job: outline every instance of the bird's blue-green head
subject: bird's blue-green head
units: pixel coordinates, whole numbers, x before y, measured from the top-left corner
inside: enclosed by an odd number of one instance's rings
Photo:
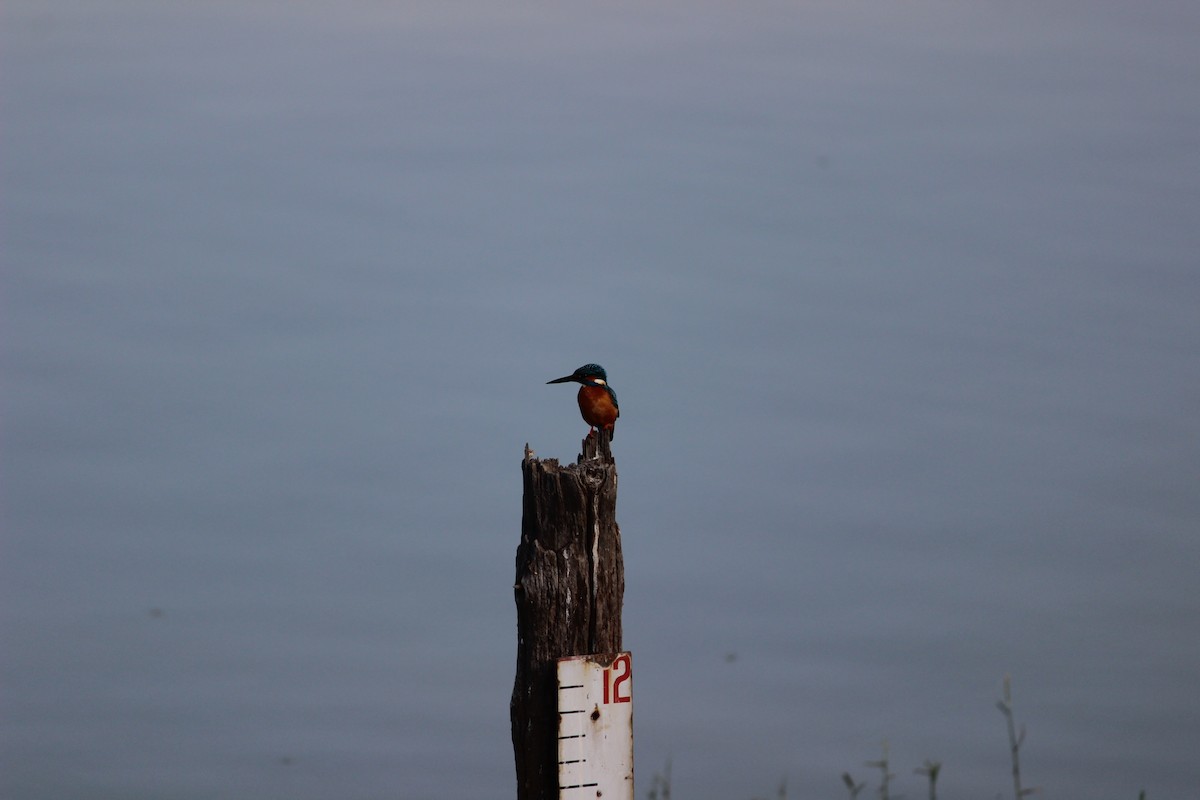
[[[577,368],[571,375],[548,381],[548,384],[568,382],[575,382],[587,385],[607,385],[607,377],[605,369],[598,364],[590,363]]]

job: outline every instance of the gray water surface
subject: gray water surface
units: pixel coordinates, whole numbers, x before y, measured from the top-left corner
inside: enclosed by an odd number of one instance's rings
[[[585,431],[568,388],[543,384],[591,360],[604,364],[623,404],[615,442],[627,577],[625,643],[633,652],[638,797],[670,758],[675,799],[772,797],[785,777],[790,798],[843,798],[842,771],[877,785],[867,762],[889,744],[896,796],[923,797],[922,761],[942,761],[941,797],[1011,797],[1005,721],[993,705],[1011,674],[1026,779],[1047,797],[1184,798],[1196,793],[1200,647],[1200,314],[1200,16],[1194,3],[696,2],[577,4],[222,2],[183,4],[9,0],[2,25],[3,537],[0,541],[0,789],[9,798],[380,798],[481,800],[515,795],[507,709],[515,661],[513,560],[519,535],[522,447],[571,460]]]

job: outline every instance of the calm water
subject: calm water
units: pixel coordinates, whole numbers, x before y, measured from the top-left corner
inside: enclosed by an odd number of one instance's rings
[[[877,785],[867,762],[889,741],[896,793],[923,797],[922,761],[942,761],[941,797],[1010,796],[1005,722],[993,705],[1011,673],[1027,781],[1049,797],[1178,798],[1195,795],[1200,714],[1200,539],[1200,264],[1200,14],[1190,2],[590,4],[8,2],[3,26],[3,538],[0,542],[0,789],[9,798],[505,798],[515,793],[507,710],[515,659],[513,560],[519,534],[521,449],[572,459],[584,430],[568,389],[543,383],[591,360],[605,364],[624,408],[615,443],[627,574],[626,644],[634,653],[639,798],[670,758],[676,799],[712,800],[772,795],[784,777],[792,798],[843,797],[842,771]]]

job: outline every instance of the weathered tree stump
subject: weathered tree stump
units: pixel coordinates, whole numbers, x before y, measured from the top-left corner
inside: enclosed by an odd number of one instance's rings
[[[539,460],[526,444],[522,469],[524,484],[521,542],[517,550],[515,593],[518,627],[517,668],[510,708],[518,787],[517,800],[558,800],[556,659],[568,656],[622,651],[621,613],[624,588],[623,564],[619,528],[615,520],[617,473],[607,436],[597,435],[586,438],[576,463],[561,467],[556,459]]]

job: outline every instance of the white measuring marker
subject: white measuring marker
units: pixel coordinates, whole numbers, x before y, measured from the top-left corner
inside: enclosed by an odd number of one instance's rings
[[[633,764],[632,689],[631,653],[620,653],[568,657],[557,660],[558,700],[558,768],[560,800],[582,800],[586,798],[602,798],[606,800],[634,800]]]

